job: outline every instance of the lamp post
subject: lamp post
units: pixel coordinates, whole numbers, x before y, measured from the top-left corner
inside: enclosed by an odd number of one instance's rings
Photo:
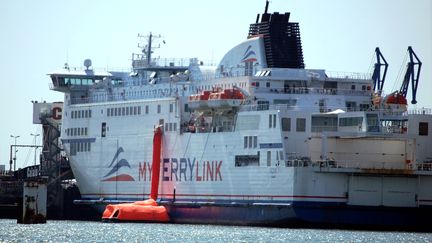
[[[34,137],[34,146],[35,150],[34,155],[34,165],[36,165],[37,150],[36,141],[37,136],[41,135],[39,134],[35,134],[31,133],[30,135]]]
[[[15,136],[14,135],[10,135],[10,137],[14,138],[14,146],[15,144],[14,149],[14,159],[13,157],[14,165],[14,171],[16,171],[16,155],[17,151],[18,151],[16,147],[17,145],[17,138],[21,137],[19,135]]]

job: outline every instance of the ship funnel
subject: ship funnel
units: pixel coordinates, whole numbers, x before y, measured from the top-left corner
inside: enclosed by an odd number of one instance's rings
[[[270,68],[296,68],[301,69],[305,68],[300,33],[300,28],[298,23],[289,21],[290,14],[289,12],[283,13],[268,13],[268,9],[269,1],[267,0],[266,3],[265,11],[261,16],[261,20],[259,23],[259,15],[258,15],[255,23],[250,25],[248,38],[259,36],[263,36],[264,42],[264,47],[267,65]]]

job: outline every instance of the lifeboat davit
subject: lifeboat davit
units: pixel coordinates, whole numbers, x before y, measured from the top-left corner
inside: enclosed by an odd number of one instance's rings
[[[153,164],[150,199],[142,201],[137,201],[132,203],[112,204],[107,205],[103,214],[102,220],[107,221],[128,221],[151,222],[169,222],[169,217],[166,208],[163,206],[158,206],[156,200],[158,195],[161,153],[162,139],[162,130],[160,126],[157,126],[154,132],[152,166]]]

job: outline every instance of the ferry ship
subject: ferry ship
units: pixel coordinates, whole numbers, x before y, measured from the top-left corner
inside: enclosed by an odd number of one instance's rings
[[[247,39],[229,50],[217,65],[207,66],[197,59],[159,59],[151,56],[156,37],[150,33],[147,44],[140,54],[133,54],[131,72],[98,71],[91,68],[91,60],[86,60],[84,69],[65,68],[49,74],[52,81],[50,89],[64,93],[64,104],[62,117],[61,140],[79,187],[82,197],[77,203],[91,204],[103,211],[106,204],[147,200],[150,195],[155,130],[162,131],[160,167],[157,203],[166,207],[171,222],[285,226],[305,223],[327,225],[364,225],[425,227],[432,217],[432,125],[431,109],[411,110],[407,108],[407,94],[410,86],[414,103],[419,78],[421,63],[411,47],[407,50],[411,57],[401,89],[385,96],[382,91],[388,64],[378,49],[374,74],[334,73],[319,69],[305,69],[299,25],[289,20],[290,13],[268,13],[268,1],[264,12],[257,15],[256,22],[250,25]]]

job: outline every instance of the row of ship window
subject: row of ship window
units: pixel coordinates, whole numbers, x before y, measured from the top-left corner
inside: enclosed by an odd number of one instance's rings
[[[305,132],[306,130],[306,119],[304,118],[296,118],[296,132]],[[287,131],[291,131],[291,118],[286,118],[286,117],[281,119],[282,131],[287,132]],[[276,128],[277,121],[276,120],[276,114],[269,114],[269,128]]]
[[[80,152],[90,152],[91,150],[91,143],[89,142],[84,142],[80,143],[70,143],[70,153],[71,155],[75,155]]]
[[[88,128],[86,127],[82,127],[80,128],[67,128],[65,132],[66,132],[67,136],[87,136],[88,134]]]
[[[128,116],[141,115],[142,113],[142,107],[140,106],[129,106],[127,107],[123,107],[107,108],[106,111],[108,117],[123,116]],[[73,110],[75,111],[71,111],[71,119],[90,118],[92,117],[92,111],[90,110]],[[149,115],[150,111],[150,107],[151,106],[147,105],[144,108],[144,113]],[[162,107],[159,103],[156,108],[158,110],[156,110],[158,114],[162,112]],[[174,110],[174,104],[169,104],[169,111],[171,114]]]
[[[90,118],[92,117],[92,111],[90,110],[73,110],[75,111],[71,111],[71,119]]]
[[[128,116],[137,115],[141,115],[141,106],[131,106],[129,107],[121,107],[111,108],[107,108],[107,115],[108,117],[113,116]],[[148,112],[148,108],[146,105],[146,113]]]
[[[124,91],[120,93],[118,95],[131,97],[136,96],[136,97],[143,96],[148,96],[161,94],[165,94],[166,95],[170,93],[168,92],[178,92],[179,88],[167,88],[163,89],[142,90],[138,91]],[[183,87],[184,91],[188,90],[191,92],[198,92],[204,90],[211,90],[215,88],[220,88],[224,89],[228,88],[232,88],[237,85],[240,87],[246,87],[246,82],[242,82],[237,84],[233,83],[228,83],[212,85],[194,86],[189,86],[188,88],[184,88]],[[104,94],[96,94],[92,97],[95,97],[99,99],[106,97],[106,95]]]
[[[296,118],[296,132],[305,132],[306,130],[306,119],[304,118]],[[282,131],[287,132],[291,131],[291,118],[282,118],[282,122],[281,120],[282,126]]]
[[[120,116],[128,116],[141,115],[142,111],[141,106],[132,106],[128,107],[125,107],[107,108],[107,116],[111,117]],[[148,105],[144,106],[144,114],[149,114],[150,112],[150,107],[151,106]],[[156,107],[156,111],[159,115],[162,111],[162,106],[158,103]],[[174,104],[169,104],[169,111],[171,114],[174,110]]]

